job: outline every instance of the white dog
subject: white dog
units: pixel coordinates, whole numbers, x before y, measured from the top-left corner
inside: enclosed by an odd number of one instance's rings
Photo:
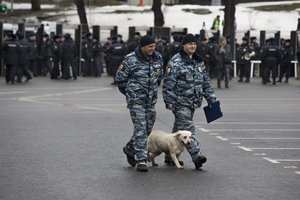
[[[183,166],[180,165],[178,159],[180,155],[184,150],[185,147],[191,144],[192,138],[192,133],[189,131],[179,131],[175,133],[172,134],[168,133],[158,130],[152,132],[151,133],[148,138],[148,162],[152,162],[152,166],[157,166],[157,165],[154,160],[154,158],[161,154],[162,152],[170,154],[171,157],[177,168],[178,169],[183,169]]]

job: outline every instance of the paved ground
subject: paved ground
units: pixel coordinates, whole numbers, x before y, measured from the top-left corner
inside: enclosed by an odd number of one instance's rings
[[[132,126],[124,98],[115,87],[110,85],[111,77],[95,78],[80,78],[76,81],[54,81],[47,78],[36,78],[28,83],[13,85],[6,85],[3,78],[0,78],[0,200],[123,200],[154,199],[175,200],[180,199],[229,200],[294,200],[300,198],[300,80],[291,79],[289,84],[268,85],[263,86],[257,78],[252,79],[251,84],[241,83],[232,80],[230,89],[217,89],[216,93],[221,104],[224,117],[210,124],[205,123],[202,108],[195,113],[198,139],[202,145],[204,154],[209,158],[202,170],[196,170],[186,150],[181,157],[185,164],[185,169],[180,171],[163,164],[163,155],[157,158],[159,166],[155,168],[150,167],[148,173],[138,173],[127,164],[122,148],[132,134]],[[160,95],[157,105],[157,120],[154,128],[170,132],[174,117],[165,109]]]

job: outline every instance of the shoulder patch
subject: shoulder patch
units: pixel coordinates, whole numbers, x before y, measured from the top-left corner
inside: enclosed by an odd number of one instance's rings
[[[166,68],[166,74],[168,74],[172,71],[172,67],[168,66]]]
[[[123,64],[120,64],[118,69],[122,71],[123,71],[125,67],[124,66]]]

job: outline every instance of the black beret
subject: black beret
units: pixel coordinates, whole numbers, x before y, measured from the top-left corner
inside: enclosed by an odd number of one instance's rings
[[[140,40],[140,46],[142,47],[152,44],[156,43],[155,42],[154,38],[148,35],[143,36]]]
[[[46,33],[43,33],[43,37],[48,37],[50,36]]]
[[[64,38],[70,38],[71,37],[70,33],[65,33],[64,36]]]
[[[192,34],[186,34],[183,39],[182,41],[182,45],[192,42],[197,42],[196,37]]]
[[[35,36],[37,35],[33,32],[31,32],[27,35],[30,36],[28,37]]]
[[[248,41],[249,39],[249,38],[245,36],[241,39],[244,41]]]
[[[88,37],[92,36],[92,35],[89,31],[88,34],[87,32],[85,36]]]

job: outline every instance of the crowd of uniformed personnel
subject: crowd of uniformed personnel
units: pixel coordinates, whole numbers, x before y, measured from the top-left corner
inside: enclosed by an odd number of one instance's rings
[[[83,35],[81,55],[80,59],[76,49],[76,45],[70,34],[59,35],[55,35],[51,37],[46,33],[44,33],[39,52],[35,33],[29,33],[26,38],[22,33],[18,32],[16,34],[8,33],[6,34],[1,48],[2,56],[5,65],[6,83],[8,84],[21,83],[25,76],[25,82],[29,81],[32,77],[43,76],[48,76],[52,79],[68,79],[72,78],[76,80],[78,74],[84,77],[101,77],[105,67],[108,74],[112,76],[113,80],[112,84],[115,84],[114,78],[117,70],[125,55],[133,51],[138,47],[141,35],[136,31],[133,41],[128,42],[124,42],[120,34],[108,38],[104,44],[101,43],[98,37],[94,37],[90,32]],[[291,62],[294,57],[291,49],[290,40],[282,40],[280,49],[275,43],[274,37],[266,40],[266,46],[260,47],[257,42],[255,37],[248,38],[243,36],[241,44],[235,41],[236,47],[236,59],[239,78],[238,82],[250,82],[250,68],[251,60],[261,60],[259,72],[263,84],[281,82],[285,75],[284,82],[287,83],[291,72]],[[221,88],[221,83],[224,79],[225,84],[225,88],[229,88],[229,81],[233,74],[232,62],[233,58],[228,42],[228,38],[221,37],[218,42],[214,37],[208,38],[195,34],[198,41],[197,52],[202,56],[210,78],[216,78],[218,88]],[[181,42],[184,34],[172,34],[172,42],[168,43],[167,38],[161,37],[156,37],[156,51],[162,54],[165,65],[182,47]],[[78,73],[76,62],[81,62],[82,67]],[[280,66],[280,72],[278,76],[278,66]]]

